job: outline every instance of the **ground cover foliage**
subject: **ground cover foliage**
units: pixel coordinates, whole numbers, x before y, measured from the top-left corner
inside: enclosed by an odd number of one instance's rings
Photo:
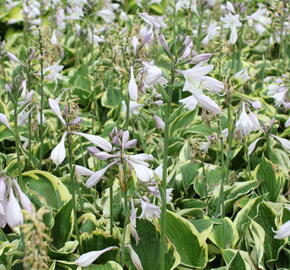
[[[289,108],[289,1],[261,0],[236,1],[208,0],[119,0],[54,0],[50,1],[20,0],[0,0],[0,226],[0,269],[73,269],[108,270],[131,269],[143,270],[200,269],[233,270],[285,270],[290,268],[290,251],[288,238],[290,232],[289,175],[290,127]]]

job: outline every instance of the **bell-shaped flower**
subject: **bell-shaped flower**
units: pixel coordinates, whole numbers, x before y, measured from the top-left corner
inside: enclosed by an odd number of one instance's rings
[[[27,195],[23,192],[15,179],[13,179],[13,183],[15,187],[17,190],[22,207],[29,213],[32,213],[33,212],[32,208],[32,204],[30,200]]]
[[[247,114],[245,106],[245,103],[243,102],[242,112],[240,116],[240,117],[236,123],[236,130],[241,132],[243,135],[247,135],[252,131],[254,131],[260,129],[260,125],[255,115],[250,111],[249,115]]]
[[[165,126],[165,123],[164,122],[159,116],[155,115],[153,117],[155,121],[157,129],[164,130]]]
[[[237,40],[238,37],[237,32],[237,28],[242,26],[242,25],[239,20],[239,14],[234,15],[230,13],[229,13],[225,15],[227,16],[221,18],[221,21],[224,22],[224,26],[225,28],[229,28],[231,30],[230,37],[230,42],[231,44],[235,44]]]
[[[266,8],[262,8],[260,7],[259,9],[249,16],[247,16],[247,21],[250,26],[254,26],[255,29],[259,35],[261,35],[265,32],[267,25],[268,27],[271,23],[271,18],[270,18],[268,10]]]
[[[149,63],[143,62],[144,67],[144,71],[143,80],[145,87],[150,88],[151,88],[159,81],[162,76],[162,72],[160,68],[156,66]]]
[[[137,101],[138,97],[138,87],[135,80],[133,66],[131,66],[130,71],[130,78],[128,86],[128,89],[130,100]]]
[[[137,245],[140,240],[139,236],[136,229],[136,219],[137,215],[136,208],[134,206],[133,200],[131,197],[131,204],[130,217],[130,221],[129,225],[130,233],[135,240],[136,242]]]
[[[290,116],[285,123],[285,127],[289,127],[290,125]]]
[[[64,160],[66,156],[65,143],[65,139],[67,135],[67,133],[66,131],[63,135],[61,140],[57,146],[52,150],[51,155],[50,157],[57,167],[58,166],[64,161]]]
[[[4,179],[5,181],[5,177],[1,176],[0,177],[0,202],[4,200],[6,191],[6,185]]]
[[[7,127],[7,128],[11,130],[11,127],[7,118],[4,114],[0,113],[0,122]]]
[[[137,54],[138,44],[139,46],[139,41],[137,37],[135,36],[133,36],[131,40],[131,44],[133,48],[133,52],[135,56]]]
[[[107,140],[102,138],[102,137],[95,135],[88,134],[80,132],[72,132],[72,134],[75,134],[83,137],[89,141],[94,144],[98,147],[108,152],[112,151],[112,146]]]
[[[248,155],[251,155],[254,151],[258,142],[263,138],[259,138],[257,139],[252,143],[249,145],[248,150]]]
[[[129,103],[129,113],[131,114],[138,115],[139,113],[139,109],[145,105],[141,104],[140,104],[134,101],[130,100]],[[122,101],[122,111],[126,113],[127,111],[127,107],[124,101]]]
[[[220,108],[212,99],[205,95],[201,94],[199,95],[195,95],[195,97],[197,100],[200,106],[208,111],[214,113],[212,114],[217,114],[221,113],[221,109]]]
[[[139,257],[135,251],[132,247],[131,245],[127,245],[127,247],[128,247],[131,259],[132,262],[135,267],[136,270],[144,270]]]
[[[20,206],[14,195],[13,190],[14,189],[10,188],[9,197],[9,199],[7,203],[5,211],[6,213],[6,220],[9,226],[12,227],[18,226],[22,224],[23,224],[23,214],[22,214]]]
[[[103,177],[106,172],[111,166],[115,165],[118,161],[117,159],[116,161],[114,161],[105,167],[93,173],[88,179],[85,184],[85,186],[89,188],[96,185]]]
[[[86,267],[90,265],[96,260],[104,253],[109,251],[113,249],[117,249],[119,247],[115,246],[113,246],[97,251],[91,251],[87,253],[81,255],[75,262],[78,266],[82,267]]]
[[[213,21],[211,21],[209,25],[207,30],[206,35],[203,39],[202,42],[203,45],[207,45],[209,41],[215,38],[218,34],[221,28],[217,24],[217,22]]]
[[[150,201],[147,198],[141,199],[140,200],[142,211],[139,217],[137,218],[142,219],[152,220],[152,218],[159,218],[160,216],[161,211],[159,206],[156,205],[149,202]]]
[[[92,170],[88,169],[85,167],[79,165],[75,165],[75,169],[77,174],[83,176],[90,176],[94,174],[94,172]]]
[[[288,152],[290,152],[290,141],[288,140],[275,135],[270,135],[277,140],[282,145],[283,149],[284,149]]]
[[[290,236],[290,220],[288,221],[281,226],[278,231],[273,231],[277,234],[273,237],[276,239],[282,239],[286,238]]]
[[[48,101],[49,101],[49,105],[51,109],[64,125],[66,125],[66,122],[62,116],[59,105],[57,101],[51,98],[49,98]]]
[[[58,62],[48,67],[43,70],[44,76],[48,81],[57,81],[57,79],[63,79],[63,76],[59,73],[62,71],[63,67],[62,65],[59,65],[60,60]]]

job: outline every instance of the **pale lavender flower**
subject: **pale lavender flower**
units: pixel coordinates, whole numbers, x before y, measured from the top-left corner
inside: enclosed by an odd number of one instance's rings
[[[139,217],[137,218],[142,219],[144,219],[143,218],[148,220],[152,220],[152,218],[159,218],[160,216],[161,211],[159,206],[156,205],[149,202],[148,198],[145,197],[145,198],[142,199],[142,197],[140,200],[142,211]]]
[[[165,126],[165,123],[164,122],[159,116],[155,115],[153,117],[155,121],[156,125],[157,128],[161,130],[164,130]]]
[[[207,30],[206,35],[203,39],[202,42],[203,45],[207,45],[208,44],[210,40],[212,40],[218,35],[221,28],[217,24],[217,22],[213,21],[211,21],[209,25]]]
[[[52,161],[53,161],[56,166],[59,166],[64,160],[66,156],[65,143],[65,139],[67,135],[67,132],[65,132],[62,137],[61,141],[58,144],[52,151],[50,157]]]
[[[7,224],[11,227],[19,226],[19,225],[23,224],[23,214],[22,214],[20,206],[14,195],[13,189],[11,188],[10,187],[9,198],[9,199],[6,206],[5,213]]]
[[[280,239],[278,240],[286,238],[290,236],[290,220],[288,221],[281,226],[278,231],[274,231],[274,233],[275,233],[277,234],[273,237],[276,239]]]
[[[234,15],[230,13],[229,13],[224,16],[226,17],[222,17],[221,20],[224,24],[225,29],[226,28],[229,28],[231,31],[230,38],[230,42],[231,44],[235,44],[237,40],[238,37],[237,32],[237,28],[241,27],[242,25],[239,20],[239,14]]]
[[[7,127],[7,128],[11,130],[11,127],[7,118],[4,114],[0,113],[0,123],[1,123]]]
[[[135,251],[132,247],[131,245],[127,245],[127,246],[129,250],[130,255],[133,265],[134,265],[136,270],[144,270],[143,268],[139,257]]]
[[[284,149],[288,152],[290,152],[290,141],[284,138],[279,137],[279,136],[274,135],[270,135],[274,138],[282,145],[283,149]]]
[[[138,97],[138,87],[135,80],[133,66],[131,66],[130,69],[130,78],[128,88],[129,96],[132,101],[137,101]]]
[[[86,267],[92,264],[98,258],[104,253],[113,249],[117,249],[119,247],[115,246],[112,246],[98,251],[94,251],[88,252],[84,254],[81,255],[75,262],[78,266],[82,267]]]

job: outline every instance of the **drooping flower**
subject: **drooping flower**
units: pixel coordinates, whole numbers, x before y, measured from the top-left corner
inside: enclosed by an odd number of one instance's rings
[[[239,20],[239,14],[234,15],[230,13],[229,13],[224,16],[226,17],[222,17],[221,20],[223,23],[224,21],[224,26],[225,28],[229,28],[231,30],[230,37],[230,42],[231,44],[235,44],[237,40],[238,36],[237,32],[237,28],[241,27],[242,25]]]
[[[138,87],[135,80],[133,66],[131,66],[130,71],[130,78],[128,86],[128,90],[130,99],[134,101],[137,101],[138,97]]]
[[[191,110],[195,109],[196,105],[199,104],[203,108],[215,114],[221,113],[221,110],[217,104],[210,98],[202,93],[203,88],[209,91],[214,93],[218,93],[224,89],[224,85],[222,83],[215,79],[205,75],[209,73],[213,69],[213,65],[203,65],[199,64],[188,70],[181,71],[185,79],[185,83],[182,91],[189,91],[192,95],[179,101],[184,104],[187,108]]]
[[[97,251],[91,251],[81,255],[75,262],[78,266],[82,267],[86,267],[90,265],[96,260],[104,253],[109,251],[113,249],[117,249],[119,247],[115,246],[113,246]]]
[[[290,220],[288,221],[281,226],[278,231],[273,231],[277,234],[273,237],[276,239],[282,239],[286,238],[290,236]]]
[[[11,188],[10,187],[9,198],[6,207],[5,211],[7,224],[11,227],[19,226],[19,225],[23,224],[23,214],[22,214],[20,206],[14,195],[13,189]]]
[[[139,217],[137,218],[142,219],[144,218],[148,220],[152,220],[152,218],[159,218],[160,216],[161,211],[159,206],[156,205],[149,202],[150,201],[146,198],[140,198],[140,200],[142,211]]]
[[[67,133],[66,131],[63,135],[61,140],[56,147],[52,150],[51,155],[50,157],[55,164],[57,166],[58,166],[62,163],[66,156],[65,143],[65,139],[67,135]]]
[[[238,131],[242,133],[243,135],[247,135],[251,132],[260,129],[260,125],[255,115],[249,110],[249,114],[247,114],[245,104],[243,101],[242,110],[240,117],[236,123],[236,131]]]

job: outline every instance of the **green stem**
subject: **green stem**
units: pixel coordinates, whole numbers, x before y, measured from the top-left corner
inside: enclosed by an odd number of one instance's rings
[[[124,207],[125,219],[124,223],[124,227],[122,236],[121,247],[121,266],[124,267],[125,265],[125,242],[126,238],[127,226],[129,219],[129,214],[127,200],[127,193],[126,188],[124,192],[123,191]]]
[[[41,76],[40,89],[40,99],[41,97],[40,106],[40,127],[39,131],[40,139],[40,149],[39,158],[40,168],[42,167],[43,151],[43,132],[44,134],[43,127],[43,119],[44,101],[44,89],[43,84],[44,80],[44,76],[43,69],[44,71],[43,55],[43,51],[42,36],[39,28],[39,40],[40,58],[40,68],[41,68],[40,72]]]
[[[20,150],[20,142],[18,130],[18,119],[17,106],[17,102],[15,102],[14,105],[14,133],[15,143],[17,158],[18,175],[20,182],[21,184],[22,182],[22,171],[21,167]]]
[[[220,189],[219,200],[219,207],[219,211],[221,207],[221,217],[223,218],[225,216],[225,212],[224,195],[224,189],[225,175],[224,171],[225,169],[224,152],[224,142],[222,137],[221,136],[220,143],[220,160],[222,168],[222,176]]]
[[[162,181],[160,189],[161,201],[161,205],[160,228],[160,270],[165,270],[165,256],[166,244],[165,240],[166,222],[166,194],[167,178],[168,158],[169,136],[169,127],[170,123],[169,119],[171,110],[172,96],[173,86],[175,81],[175,77],[176,73],[175,74],[176,57],[171,68],[171,79],[170,83],[168,87],[168,93],[169,99],[167,103],[165,119],[164,139],[163,150],[163,168]]]
[[[208,213],[208,187],[207,180],[205,172],[204,159],[203,157],[202,164],[202,171],[204,186],[206,197],[206,207],[205,212],[207,216]]]
[[[113,180],[110,186],[110,235],[113,235]]]
[[[72,144],[68,126],[67,125],[67,129],[68,135],[67,133],[68,151],[69,167],[70,173],[70,177],[72,185],[72,199],[74,215],[74,226],[76,234],[76,236],[80,246],[80,253],[81,251],[80,233],[79,231],[77,217],[77,204],[76,193],[77,185],[73,163],[73,159]]]
[[[250,158],[248,154],[248,151],[247,138],[244,139],[244,144],[245,158],[247,165],[246,164],[247,170],[247,174],[248,180],[251,180],[251,171]]]

